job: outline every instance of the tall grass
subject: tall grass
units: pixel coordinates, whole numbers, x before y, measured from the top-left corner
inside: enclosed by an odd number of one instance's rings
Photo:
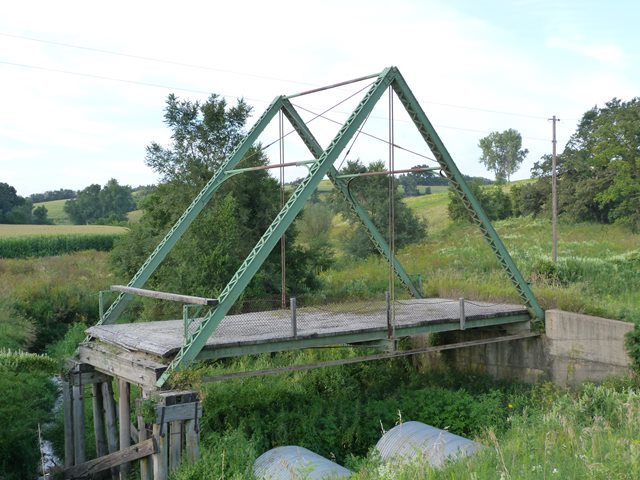
[[[545,219],[517,218],[494,223],[496,228],[515,262],[532,288],[543,308],[557,308],[630,321],[640,321],[640,297],[636,292],[640,291],[640,235],[635,235],[618,226],[590,224],[560,224],[559,260],[555,266],[551,261],[550,223]],[[424,294],[432,297],[465,298],[494,301],[521,302],[486,242],[476,227],[469,225],[449,224],[440,228],[431,229],[428,238],[422,243],[409,246],[397,253],[409,274],[422,274]],[[339,298],[343,296],[375,297],[388,288],[388,265],[378,258],[372,257],[364,260],[343,259],[333,268],[322,273],[325,298]]]
[[[97,319],[98,299],[98,291],[107,289],[109,285],[115,283],[113,276],[107,269],[107,253],[92,251],[84,251],[68,255],[52,257],[23,259],[0,259],[0,332],[6,332],[7,336],[0,337],[0,345],[9,348],[28,348],[41,353],[48,344],[60,339],[71,325],[78,322],[92,323]]]
[[[489,428],[476,439],[488,447],[472,457],[446,465],[441,469],[434,469],[423,459],[418,458],[411,463],[381,464],[374,458],[363,464],[354,479],[405,479],[417,480],[470,478],[475,479],[625,479],[640,479],[640,391],[637,387],[618,389],[607,385],[599,386],[588,384],[579,392],[552,392],[539,404],[531,404],[509,418],[511,428],[501,436]],[[538,387],[538,394],[546,387]]]

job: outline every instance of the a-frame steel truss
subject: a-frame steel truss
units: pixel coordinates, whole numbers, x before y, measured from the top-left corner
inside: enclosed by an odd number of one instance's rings
[[[280,96],[275,99],[250,130],[245,138],[213,176],[151,254],[129,283],[129,287],[142,287],[221,185],[228,177],[276,114],[282,111],[317,161],[310,164],[308,174],[298,186],[261,238],[219,295],[219,303],[206,314],[193,334],[186,342],[158,381],[157,386],[162,387],[173,371],[184,367],[196,358],[210,337],[256,273],[281,237],[292,223],[322,179],[326,175],[344,196],[365,227],[377,250],[391,263],[399,279],[415,298],[422,296],[400,263],[390,250],[386,240],[373,224],[367,213],[349,193],[346,181],[338,176],[334,163],[387,89],[391,87],[403,105],[436,159],[442,171],[463,201],[532,316],[542,320],[544,312],[501,241],[486,214],[469,188],[438,135],[397,68],[391,66],[379,74],[364,78],[375,78],[367,92],[327,148],[323,150],[293,106],[287,96]],[[130,294],[120,294],[101,318],[99,324],[114,323],[132,298]]]

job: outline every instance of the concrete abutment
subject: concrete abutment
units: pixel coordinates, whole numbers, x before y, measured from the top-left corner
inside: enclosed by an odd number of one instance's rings
[[[438,364],[460,371],[483,373],[498,379],[522,381],[530,384],[546,380],[563,386],[574,386],[586,381],[600,381],[608,377],[630,374],[631,361],[624,347],[625,335],[635,327],[632,323],[558,310],[547,310],[544,333],[537,337],[446,351],[439,354]],[[451,343],[520,333],[530,328],[528,321],[520,323],[441,333],[441,343]]]

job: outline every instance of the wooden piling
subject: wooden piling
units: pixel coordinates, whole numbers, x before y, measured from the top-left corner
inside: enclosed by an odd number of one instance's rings
[[[92,396],[93,418],[96,453],[97,458],[101,458],[109,454],[106,440],[104,407],[103,403],[102,390],[100,382],[92,383]],[[98,480],[102,480],[108,477],[108,472],[101,471],[101,472],[95,474],[95,478]]]
[[[181,460],[182,442],[182,421],[178,420],[176,421],[172,421],[169,426],[170,431],[169,450],[169,462],[170,470],[172,471],[178,468]]]
[[[168,480],[168,445],[167,424],[157,423],[153,423],[153,436],[156,440],[157,444],[157,451],[153,456],[153,468],[154,480]]]
[[[120,450],[124,450],[131,445],[131,432],[130,427],[131,423],[130,404],[130,384],[125,380],[119,378],[119,400],[118,404],[119,420],[119,436]],[[123,463],[120,467],[120,480],[125,480],[127,479],[131,464],[129,463]]]
[[[109,455],[118,451],[118,442],[117,421],[115,403],[112,384],[111,382],[106,382],[102,384],[103,402],[105,413],[105,422],[107,438],[107,443]],[[112,480],[117,480],[119,477],[118,467],[115,467],[111,469]]]
[[[73,424],[73,399],[71,387],[68,381],[63,381],[62,384],[64,418],[64,447],[65,451],[64,458],[64,468],[68,468],[75,465],[74,456]]]
[[[138,441],[141,442],[151,437],[147,434],[146,424],[142,412],[142,403],[143,398],[138,398],[136,402],[136,410],[138,434]],[[140,466],[140,480],[153,480],[153,471],[150,457],[140,458],[139,464]]]
[[[85,428],[84,407],[84,385],[75,385],[72,387],[73,391],[73,428],[74,450],[74,464],[84,463],[86,459],[85,456],[85,441],[84,432]]]
[[[97,458],[109,454],[106,439],[104,416],[104,409],[101,385],[100,383],[94,383],[92,386],[92,395],[93,417]]]
[[[185,421],[185,451],[187,462],[194,463],[199,459],[200,453],[200,449],[199,447],[200,443],[199,428],[197,428],[197,424],[198,420],[194,419]]]

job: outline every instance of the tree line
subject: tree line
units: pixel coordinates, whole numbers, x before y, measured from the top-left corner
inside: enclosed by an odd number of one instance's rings
[[[565,148],[557,157],[558,201],[558,213],[568,220],[623,224],[635,233],[640,232],[640,97],[626,102],[616,98],[608,102],[602,107],[595,106],[583,115]],[[479,184],[470,186],[486,210],[491,219],[503,219],[511,216],[548,215],[551,208],[551,190],[552,160],[550,155],[544,155],[541,160],[535,163],[531,171],[533,182],[512,186],[508,194],[498,188],[480,189]],[[513,166],[521,163],[528,150],[521,150],[521,137],[513,130],[501,133],[495,132],[481,140],[479,145],[483,152],[480,161],[495,172],[497,181],[508,180]],[[450,193],[449,214],[453,220],[469,218],[463,205],[454,193]],[[507,138],[511,138],[511,147],[505,147]]]
[[[4,182],[0,182],[0,224],[48,224],[52,223],[48,217],[48,209],[43,205],[34,206],[35,203],[66,199],[63,209],[74,224],[115,224],[127,221],[127,213],[135,209],[136,205],[132,195],[133,189],[128,186],[119,185],[116,179],[110,179],[103,188],[98,184],[93,184],[78,192],[67,189],[62,189],[33,194],[26,198],[19,195],[14,187]],[[148,192],[148,187],[140,187],[143,193]]]
[[[44,224],[49,223],[47,216],[47,209],[42,206],[34,207],[31,199],[20,196],[14,187],[4,182],[0,182],[0,224]]]

